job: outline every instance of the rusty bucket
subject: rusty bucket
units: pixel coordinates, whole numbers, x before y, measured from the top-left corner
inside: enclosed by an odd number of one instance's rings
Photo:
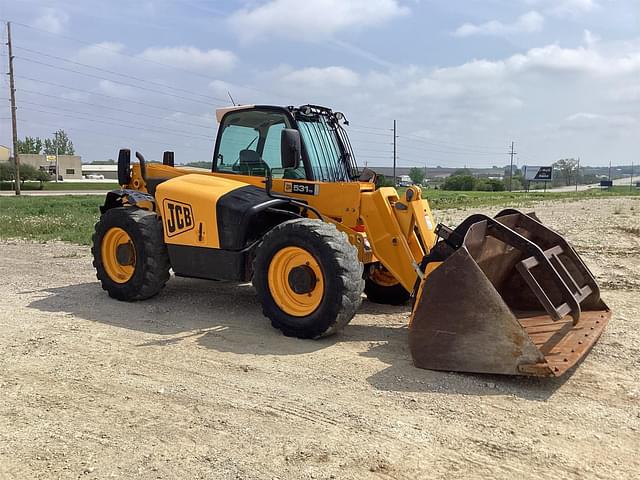
[[[453,230],[441,226],[438,231],[440,240],[423,263],[423,271],[431,272],[417,289],[409,330],[410,349],[416,367],[437,370],[540,376],[559,376],[582,360],[599,337],[611,317],[611,312],[601,298],[599,288],[592,274],[573,248],[562,236],[542,224],[535,215],[509,209],[501,212],[493,218],[474,214]]]

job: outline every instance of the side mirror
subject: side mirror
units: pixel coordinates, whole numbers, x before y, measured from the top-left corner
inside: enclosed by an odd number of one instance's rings
[[[295,129],[288,129],[286,128],[281,131],[281,160],[283,168],[298,168],[301,156],[301,139],[299,131]]]

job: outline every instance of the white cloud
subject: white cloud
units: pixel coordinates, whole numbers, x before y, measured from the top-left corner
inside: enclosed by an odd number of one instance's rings
[[[588,47],[592,47],[596,45],[600,40],[600,36],[593,34],[590,30],[586,29],[583,32],[583,40],[584,44]]]
[[[617,102],[627,103],[630,102],[640,102],[640,85],[632,85],[630,86],[623,86],[620,88],[613,90],[607,97]]]
[[[348,52],[365,59],[377,65],[382,67],[389,68],[394,67],[392,63],[380,57],[374,53],[370,51],[364,49],[351,43],[336,39],[332,39],[328,41],[333,45],[344,51]]]
[[[465,37],[475,35],[502,35],[522,33],[533,33],[541,30],[544,23],[544,17],[539,13],[535,11],[530,11],[520,16],[512,23],[505,23],[495,20],[480,24],[465,23],[454,32],[454,36]]]
[[[312,67],[296,70],[286,74],[282,78],[283,82],[294,85],[300,88],[306,87],[311,88],[346,87],[353,87],[357,86],[359,82],[359,78],[358,74],[348,68],[337,66],[323,67],[325,68]]]
[[[100,91],[108,95],[121,98],[127,98],[135,96],[135,89],[127,86],[104,79],[100,80],[98,86]]]
[[[517,71],[533,70],[563,72],[579,72],[603,76],[611,76],[635,73],[640,73],[640,51],[631,51],[627,53],[619,52],[605,54],[597,49],[591,47],[563,48],[555,44],[539,48],[533,48],[526,53],[512,56],[505,62],[510,68]]]
[[[65,12],[59,9],[51,8],[47,8],[43,10],[41,15],[34,20],[33,25],[38,28],[53,33],[61,33],[69,22],[69,15]]]
[[[530,6],[540,9],[546,14],[547,14],[559,17],[574,17],[594,11],[600,7],[598,1],[594,0],[524,0],[524,3]]]
[[[61,98],[70,100],[75,101],[86,101],[90,99],[90,94],[83,92],[65,92],[60,94]]]
[[[230,70],[235,66],[237,59],[235,55],[230,51],[217,49],[203,50],[190,46],[184,46],[182,47],[155,47],[149,48],[143,51],[140,56],[145,59],[182,68],[197,70],[202,70],[220,72],[225,72]]]
[[[121,60],[121,54],[124,49],[124,45],[116,42],[109,42],[105,41],[84,47],[79,50],[75,56],[78,61],[95,66],[107,66],[112,64],[117,61]]]
[[[236,104],[249,104],[251,99],[258,100],[256,90],[240,85],[217,79],[210,82],[208,85],[214,96],[231,104],[230,94]],[[268,103],[268,100],[261,91],[259,99],[261,103]]]
[[[291,37],[297,40],[306,39],[314,40],[320,37],[326,38],[342,30],[362,28],[381,24],[391,19],[407,14],[410,9],[399,4],[397,0],[304,0],[270,0],[254,7],[246,7],[237,11],[229,17],[228,22],[232,31],[242,39],[247,41],[266,36],[280,36]]]
[[[604,136],[617,129],[626,136],[639,124],[609,92],[618,92],[628,98],[637,98],[638,90],[632,87],[640,71],[640,50],[635,44],[613,44],[600,41],[569,49],[555,44],[539,47],[497,60],[479,59],[448,67],[432,68],[417,66],[382,68],[366,73],[360,73],[338,66],[324,68],[312,67],[294,71],[284,69],[268,78],[279,92],[291,98],[296,95],[300,103],[307,101],[326,103],[349,114],[353,124],[375,125],[379,121],[400,117],[404,129],[428,129],[436,139],[455,139],[463,130],[468,142],[481,144],[506,142],[505,138],[527,135],[540,143],[539,151],[552,151],[558,146],[546,139],[551,136],[582,135],[591,127],[593,136]]]
[[[579,14],[592,11],[598,7],[598,3],[594,0],[564,0],[553,2],[554,6],[550,7],[549,12],[558,16],[575,16]]]
[[[579,112],[566,117],[565,122],[572,128],[583,128],[587,129],[592,128],[596,128],[603,125],[615,127],[630,127],[638,124],[638,119],[627,115],[620,115],[600,114],[588,112]]]

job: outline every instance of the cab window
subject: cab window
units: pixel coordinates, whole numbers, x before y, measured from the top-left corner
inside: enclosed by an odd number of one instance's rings
[[[291,128],[290,121],[284,113],[270,111],[248,110],[242,110],[225,115],[221,127],[222,131],[214,162],[216,172],[244,175],[258,176],[265,177],[269,168],[274,178],[305,178],[304,169],[301,165],[298,169],[283,169],[281,161],[281,133],[284,128]]]

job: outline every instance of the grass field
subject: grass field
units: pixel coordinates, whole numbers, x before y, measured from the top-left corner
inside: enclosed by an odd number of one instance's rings
[[[560,200],[570,201],[580,199],[611,197],[612,196],[640,195],[640,189],[631,189],[627,186],[617,186],[607,190],[593,189],[576,192],[496,192],[474,191],[464,192],[427,189],[423,191],[423,198],[428,199],[432,209],[444,210],[454,208],[501,206],[529,206],[541,201]]]
[[[20,238],[38,241],[59,240],[86,245],[90,244],[93,227],[99,216],[99,206],[105,201],[102,196],[75,195],[55,197],[0,197],[0,238]],[[630,192],[628,187],[615,187],[611,190],[556,193],[492,192],[458,192],[435,190],[426,190],[424,194],[433,209],[442,210],[467,207],[527,207],[539,202],[552,200],[569,201],[592,198],[601,198],[615,196],[640,195],[639,191],[635,190]]]
[[[100,196],[85,196],[33,197],[0,197],[0,238],[20,238],[39,241],[52,240],[59,240],[81,244],[89,244],[93,230],[93,226],[99,217],[99,206],[104,203],[104,198]]]
[[[119,188],[119,185],[115,182],[111,183],[105,182],[72,182],[68,181],[64,182],[44,182],[41,190],[39,182],[28,182],[21,186],[21,190],[36,190],[53,191],[76,190],[103,190],[107,191]],[[8,191],[14,189],[12,182],[4,182],[0,182],[0,191]]]

